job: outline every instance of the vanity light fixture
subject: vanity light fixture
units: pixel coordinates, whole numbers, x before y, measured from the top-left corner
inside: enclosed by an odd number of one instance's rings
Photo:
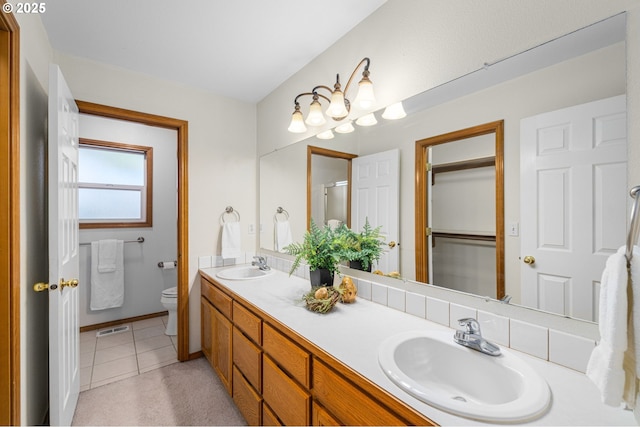
[[[400,119],[406,117],[406,113],[404,110],[402,102],[397,102],[386,107],[382,115],[382,118],[390,120],[395,120]]]
[[[352,121],[347,121],[347,122],[336,127],[335,130],[338,133],[344,133],[342,134],[354,132],[355,129],[352,124]]]
[[[356,124],[360,126],[371,126],[377,124],[377,120],[374,114],[372,112],[361,117],[356,120]]]
[[[334,137],[333,131],[329,129],[318,134],[317,137],[317,138],[322,139],[333,139]]]
[[[295,133],[301,133],[306,131],[305,121],[309,126],[320,126],[326,123],[322,110],[319,98],[326,100],[329,104],[325,114],[337,121],[344,119],[349,113],[351,109],[351,101],[345,95],[348,91],[350,85],[357,71],[364,65],[364,69],[362,73],[362,78],[359,83],[358,92],[354,100],[354,104],[361,110],[368,110],[374,106],[376,101],[373,90],[373,85],[369,77],[370,59],[365,57],[356,67],[351,74],[343,91],[340,82],[340,77],[337,73],[333,91],[330,87],[323,85],[319,85],[313,88],[311,92],[300,93],[294,100],[295,108],[288,131]],[[301,96],[312,96],[313,100],[310,106],[308,117],[304,120],[298,100]],[[330,93],[330,98],[318,92],[322,88]]]

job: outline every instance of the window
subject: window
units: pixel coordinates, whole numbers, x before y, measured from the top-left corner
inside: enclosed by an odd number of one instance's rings
[[[79,156],[79,208],[80,228],[152,227],[152,147],[139,146],[110,142],[80,139]]]

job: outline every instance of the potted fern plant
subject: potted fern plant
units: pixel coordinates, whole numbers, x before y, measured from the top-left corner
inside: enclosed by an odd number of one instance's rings
[[[345,240],[349,245],[349,249],[343,259],[348,260],[350,268],[371,272],[372,268],[373,262],[379,260],[382,253],[382,248],[384,243],[380,234],[381,226],[372,228],[366,217],[362,231],[358,233],[350,230],[345,233]]]
[[[289,273],[290,276],[298,267],[303,259],[305,259],[310,268],[310,280],[312,286],[332,286],[334,274],[337,270],[337,266],[340,261],[340,256],[336,246],[336,234],[330,227],[326,226],[320,227],[312,219],[310,223],[310,228],[305,234],[302,243],[295,242],[289,245],[284,248],[285,252],[296,257],[295,258]]]

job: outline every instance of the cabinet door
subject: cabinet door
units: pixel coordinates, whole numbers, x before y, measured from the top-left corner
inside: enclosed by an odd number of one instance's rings
[[[232,345],[232,324],[226,317],[217,310],[213,309],[214,326],[213,335],[213,365],[225,387],[230,395],[232,394],[232,357],[231,353]]]
[[[213,336],[213,313],[214,309],[210,303],[203,297],[201,299],[201,347],[203,353],[211,365],[213,366],[212,352]]]
[[[312,407],[313,426],[340,426],[344,424],[340,422],[321,406],[315,402],[313,402]]]

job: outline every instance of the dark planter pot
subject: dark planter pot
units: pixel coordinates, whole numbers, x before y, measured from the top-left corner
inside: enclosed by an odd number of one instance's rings
[[[371,262],[369,265],[367,269],[364,269],[361,262],[359,261],[349,261],[349,267],[353,269],[370,272],[372,271],[372,267]]]
[[[318,269],[316,270],[310,271],[310,279],[311,285],[315,287],[324,286],[333,286],[334,276],[328,269]]]

